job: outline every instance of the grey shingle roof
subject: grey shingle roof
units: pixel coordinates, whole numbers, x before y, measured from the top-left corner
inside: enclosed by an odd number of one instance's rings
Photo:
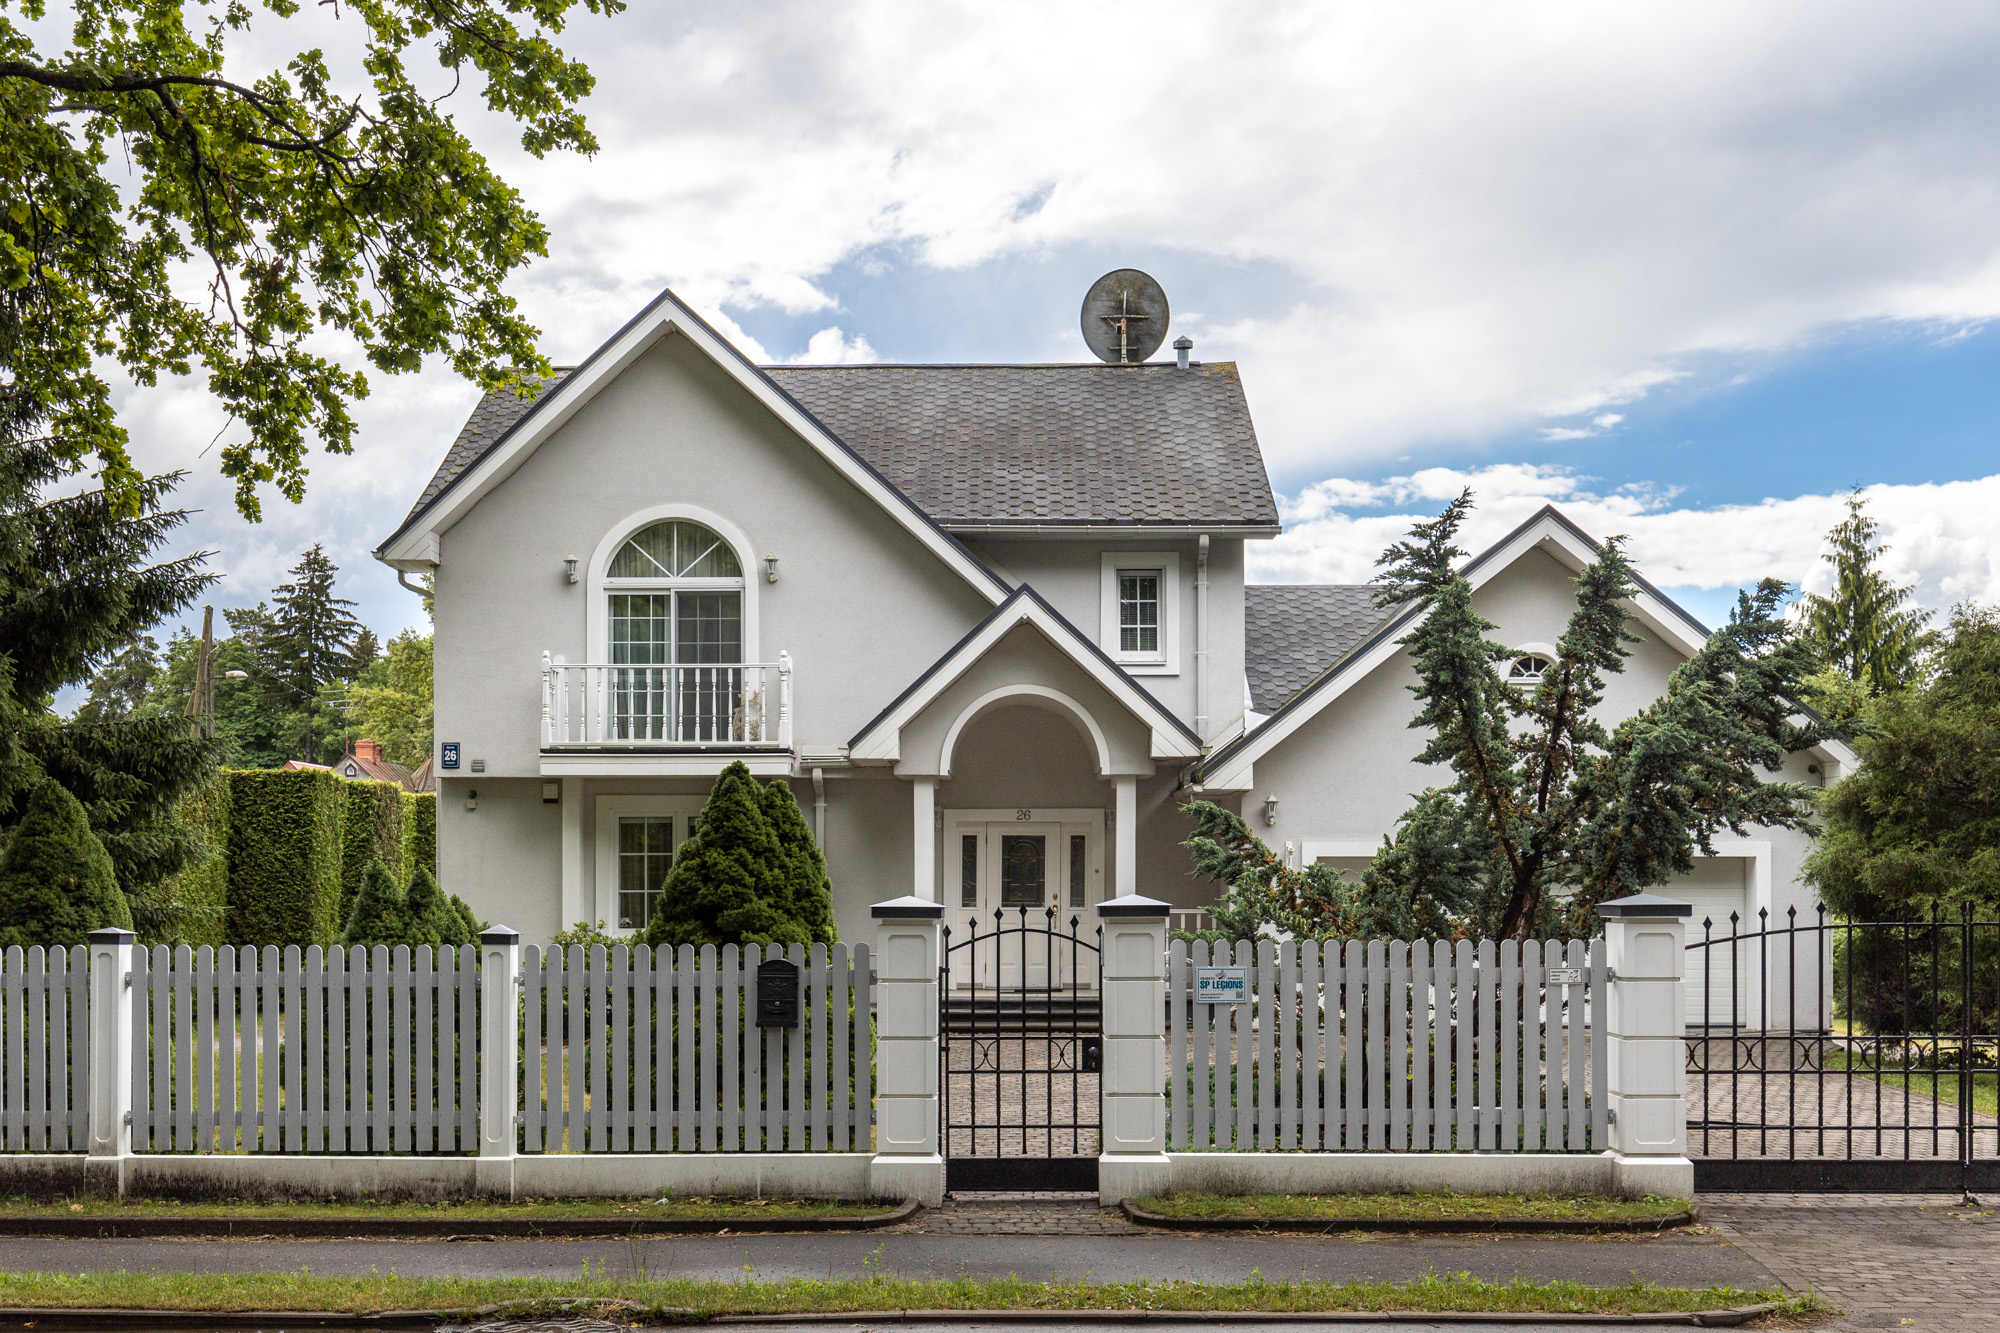
[[[1277,525],[1277,512],[1235,364],[1209,363],[1182,372],[1171,364],[1119,367],[1099,365],[888,366],[773,368],[766,373],[817,418],[940,523],[1211,523]]]
[[[1183,372],[1170,364],[1123,367],[1096,365],[766,367],[775,382],[934,519],[944,524],[1176,524],[1278,525],[1278,515],[1235,364],[1210,362]],[[477,405],[411,513],[413,517],[525,414],[534,399],[502,391],[487,394]]]
[[[1373,585],[1245,585],[1245,663],[1253,707],[1258,713],[1271,714],[1311,682],[1358,647],[1393,616],[1394,611],[1373,605]]]

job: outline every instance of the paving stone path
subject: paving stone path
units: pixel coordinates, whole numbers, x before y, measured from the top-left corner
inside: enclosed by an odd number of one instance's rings
[[[1846,1311],[1830,1330],[1913,1330],[1946,1333],[2000,1330],[2000,1210],[1987,1206],[2000,1200],[1980,1199],[1980,1206],[1969,1206],[1950,1196],[1721,1194],[1701,1197],[1702,1223],[1776,1275],[1789,1289],[1814,1291]]]
[[[921,1234],[1073,1236],[1100,1235],[1159,1236],[1158,1232],[1131,1223],[1120,1210],[1103,1208],[1093,1193],[961,1192],[951,1198],[943,1208],[926,1210],[897,1230]]]
[[[1908,1091],[1896,1081],[1809,1069],[1761,1074],[1721,1070],[1708,1074],[1688,1073],[1687,1092],[1691,1119],[1705,1119],[1710,1127],[1689,1126],[1689,1154],[1699,1157],[1767,1157],[1810,1156],[1870,1158],[1958,1158],[1958,1107],[1927,1095],[1920,1078]],[[1971,1132],[1974,1157],[2000,1157],[2000,1118],[1974,1111]]]

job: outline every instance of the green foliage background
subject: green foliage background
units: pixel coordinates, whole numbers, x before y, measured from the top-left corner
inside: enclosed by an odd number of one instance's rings
[[[187,868],[164,881],[154,893],[133,900],[135,926],[142,942],[216,946],[230,942],[227,928],[229,827],[232,802],[228,773],[219,773],[203,786],[183,796],[173,816],[203,848],[199,858]]]
[[[340,923],[342,852],[340,831],[345,802],[344,780],[326,770],[280,770],[231,773],[228,935],[237,944],[332,944]]]
[[[405,793],[403,799],[403,813],[401,862],[410,873],[422,868],[433,875],[437,873],[436,854],[436,793]]]
[[[398,783],[370,780],[342,780],[344,803],[341,827],[342,860],[341,897],[335,920],[345,921],[354,902],[364,872],[371,861],[380,861],[396,881],[401,882],[408,876],[403,854],[404,830],[403,791]]]

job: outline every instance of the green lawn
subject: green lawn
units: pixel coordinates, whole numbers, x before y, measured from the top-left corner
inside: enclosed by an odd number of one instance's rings
[[[1231,1285],[1175,1281],[1131,1284],[1041,1283],[1016,1278],[921,1281],[877,1275],[848,1280],[755,1281],[621,1280],[586,1274],[574,1279],[431,1279],[381,1275],[334,1278],[302,1270],[290,1274],[145,1273],[0,1273],[0,1306],[227,1311],[311,1310],[370,1313],[392,1310],[469,1311],[498,1304],[510,1315],[601,1312],[626,1321],[688,1322],[751,1313],[890,1311],[924,1309],[1399,1311],[1625,1313],[1710,1310],[1774,1300],[1788,1313],[1814,1313],[1826,1308],[1807,1297],[1720,1288],[1680,1290],[1643,1283],[1601,1288],[1566,1282],[1485,1282],[1466,1274],[1434,1275],[1409,1283],[1255,1281]]]
[[[0,1217],[40,1217],[57,1216],[268,1220],[289,1219],[551,1220],[655,1218],[682,1219],[745,1218],[806,1218],[841,1215],[880,1215],[899,1206],[878,1201],[846,1201],[655,1196],[651,1198],[524,1199],[510,1202],[472,1200],[437,1203],[384,1202],[345,1200],[268,1203],[238,1200],[190,1201],[80,1197],[52,1202],[15,1198],[0,1200]]]
[[[1422,1220],[1612,1222],[1651,1221],[1686,1212],[1690,1205],[1684,1200],[1648,1197],[1638,1200],[1585,1196],[1438,1193],[1289,1195],[1281,1194],[1223,1195],[1191,1193],[1139,1200],[1141,1208],[1183,1218],[1256,1218],[1361,1219],[1399,1221]]]
[[[1937,1071],[1879,1067],[1874,1059],[1844,1051],[1828,1051],[1825,1063],[1826,1072],[1844,1072],[1873,1079],[1887,1086],[1899,1088],[1954,1106],[1959,1103],[1961,1078],[1956,1070]],[[2000,1073],[1975,1071],[1973,1078],[1973,1110],[1989,1115],[2000,1115]],[[1802,1082],[1812,1075],[1802,1070],[1797,1076]]]

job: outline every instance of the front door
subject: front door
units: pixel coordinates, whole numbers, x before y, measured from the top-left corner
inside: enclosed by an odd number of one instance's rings
[[[1089,908],[1099,900],[1102,875],[1099,811],[947,811],[945,822],[945,883],[955,939],[996,930],[996,920],[1018,928],[1025,908],[1029,927],[1046,929],[1051,908],[1065,934],[1070,917],[1090,918]],[[998,950],[970,950],[960,956],[953,985],[1041,989],[1069,985],[1077,963],[1067,953],[1037,936],[1009,936]]]

